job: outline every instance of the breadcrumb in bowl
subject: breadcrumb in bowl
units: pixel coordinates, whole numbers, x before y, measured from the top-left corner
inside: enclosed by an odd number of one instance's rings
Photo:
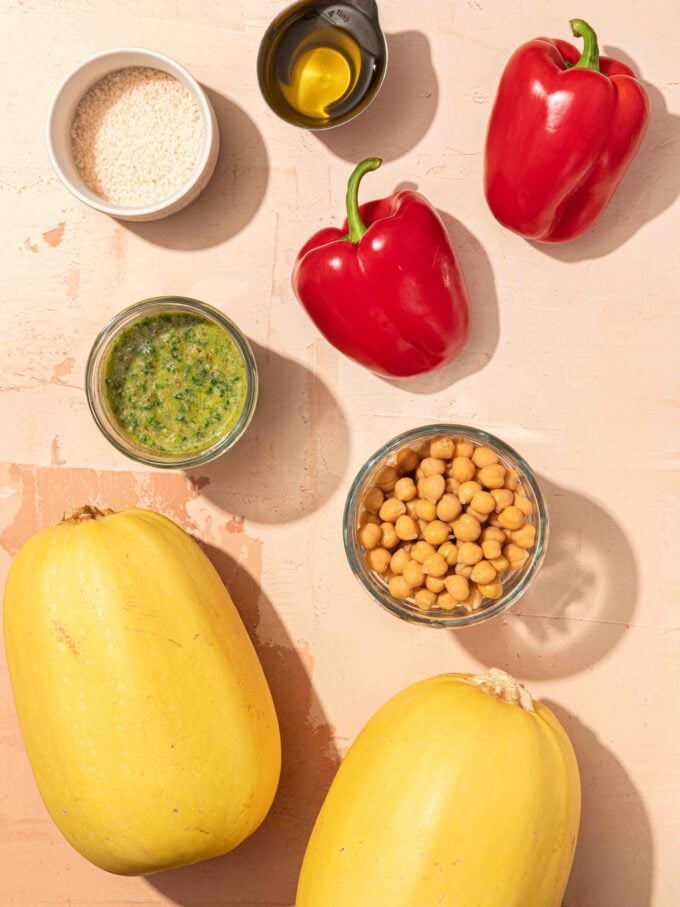
[[[214,170],[219,150],[219,137],[215,114],[203,89],[183,67],[163,54],[138,48],[123,48],[98,54],[85,61],[66,77],[53,99],[48,117],[47,132],[48,151],[55,170],[66,187],[80,200],[94,208],[117,218],[131,220],[155,220],[173,213],[188,205],[206,186]]]
[[[71,128],[72,154],[81,178],[93,192],[108,202],[129,207],[154,204],[170,196],[188,181],[198,161],[203,141],[203,130],[198,105],[189,90],[172,75],[150,67],[129,67],[111,73],[96,82],[83,96],[77,106]]]

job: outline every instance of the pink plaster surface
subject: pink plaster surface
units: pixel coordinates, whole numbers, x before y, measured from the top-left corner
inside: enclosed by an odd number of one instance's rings
[[[274,118],[258,94],[254,61],[262,30],[283,4],[268,0],[6,0],[0,4],[2,106],[0,396],[0,572],[31,533],[85,502],[115,507],[137,503],[166,513],[199,538],[232,590],[272,684],[284,734],[284,780],[270,817],[251,839],[227,857],[147,879],[112,877],[89,865],[60,838],[39,799],[20,739],[4,663],[0,667],[0,903],[5,907],[108,907],[176,904],[191,907],[292,907],[299,863],[317,810],[342,754],[370,715],[397,690],[432,673],[502,667],[519,677],[555,710],[572,737],[581,766],[584,800],[581,837],[565,907],[675,907],[680,901],[678,860],[680,739],[677,552],[678,513],[677,234],[678,147],[677,2],[658,0],[639,5],[603,0],[592,9],[567,11],[559,0],[385,0],[380,5],[392,52],[387,82],[370,111],[347,127],[320,136],[293,129]],[[551,514],[551,545],[543,571],[530,593],[505,618],[459,633],[419,630],[400,623],[367,600],[348,570],[340,542],[341,513],[349,483],[365,458],[400,430],[443,419],[489,428],[522,452],[541,477]],[[568,14],[591,15],[605,48],[632,62],[649,87],[653,120],[643,147],[600,225],[585,239],[557,249],[537,248],[498,227],[486,208],[481,191],[482,139],[500,69],[515,46],[536,34],[568,35]],[[353,161],[382,154],[385,166],[366,180],[365,197],[377,197],[404,183],[416,184],[444,213],[468,279],[475,314],[472,338],[457,363],[433,377],[396,387],[337,355],[318,335],[292,296],[288,280],[296,251],[315,228],[341,220],[345,182]],[[96,432],[81,387],[86,356],[96,332],[120,307],[163,292],[197,297],[224,309],[252,339],[260,366],[263,397],[244,441],[223,459],[190,475],[155,473],[126,461]],[[48,164],[43,137],[45,111],[57,83],[82,57],[121,44],[152,47],[178,58],[209,90],[222,130],[222,153],[212,185],[188,210],[158,224],[123,225],[83,207],[64,190]]]

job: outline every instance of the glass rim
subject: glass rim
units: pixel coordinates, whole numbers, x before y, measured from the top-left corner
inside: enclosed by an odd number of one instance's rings
[[[230,318],[213,306],[194,298],[174,295],[162,295],[144,299],[128,306],[116,313],[100,330],[90,350],[85,368],[85,392],[91,415],[102,434],[118,451],[136,462],[163,469],[189,468],[202,465],[215,459],[232,447],[243,435],[251,421],[257,404],[259,385],[257,364],[249,342],[243,333]],[[159,307],[196,314],[219,325],[227,332],[236,345],[243,361],[246,378],[246,394],[242,410],[237,420],[219,440],[205,449],[187,456],[164,457],[123,442],[113,435],[99,411],[100,399],[98,380],[101,373],[101,354],[114,340],[125,327],[153,311],[158,311]],[[125,437],[121,430],[121,438]]]
[[[544,559],[547,547],[549,528],[547,506],[534,472],[526,460],[509,445],[489,432],[471,426],[451,423],[435,423],[408,430],[394,437],[375,452],[358,470],[348,493],[343,513],[343,540],[346,555],[351,571],[371,598],[395,616],[410,623],[439,628],[461,628],[481,623],[507,610],[522,596],[533,581]],[[536,529],[536,542],[520,572],[520,579],[512,589],[487,607],[463,615],[434,617],[431,612],[411,610],[391,595],[387,589],[382,590],[370,583],[367,577],[371,572],[362,559],[353,518],[360,504],[360,497],[368,475],[392,454],[412,441],[439,435],[463,436],[487,444],[518,466],[521,481],[525,481],[531,489],[537,504]]]

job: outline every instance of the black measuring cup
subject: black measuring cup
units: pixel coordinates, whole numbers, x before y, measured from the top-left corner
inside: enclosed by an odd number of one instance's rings
[[[265,100],[277,115],[292,125],[312,130],[328,129],[349,121],[366,109],[380,89],[386,72],[388,52],[385,36],[380,26],[377,3],[373,0],[350,0],[333,4],[325,0],[301,0],[283,10],[268,27],[261,42],[257,62],[258,81]],[[341,78],[347,77],[347,87],[322,108],[313,112],[296,102],[294,85],[299,69],[307,59],[308,63],[304,76],[308,94],[317,91],[322,97],[332,76],[330,62],[339,67]],[[316,60],[309,57],[316,52]]]

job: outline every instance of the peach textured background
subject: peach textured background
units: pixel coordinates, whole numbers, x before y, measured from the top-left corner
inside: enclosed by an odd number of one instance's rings
[[[677,528],[678,377],[677,373],[678,215],[678,5],[674,0],[584,2],[572,9],[557,0],[385,0],[380,4],[392,54],[387,81],[375,105],[353,124],[321,136],[296,130],[275,119],[259,96],[254,69],[259,38],[281,2],[262,0],[0,0],[2,115],[2,324],[0,330],[0,567],[3,573],[27,536],[85,501],[114,507],[135,504],[159,509],[200,537],[232,590],[272,683],[284,733],[284,781],[268,821],[246,844],[222,859],[145,879],[112,877],[87,864],[60,838],[39,800],[20,739],[4,666],[0,672],[0,903],[5,907],[107,907],[176,904],[188,907],[289,907],[308,831],[338,762],[367,718],[398,689],[429,674],[499,666],[515,674],[556,711],[570,733],[581,764],[584,806],[581,837],[565,907],[674,907],[680,903],[678,777],[679,761]],[[489,428],[522,451],[540,475],[551,512],[551,549],[535,587],[506,618],[459,633],[410,628],[374,606],[350,575],[341,546],[341,513],[349,483],[366,456],[395,433],[437,419]],[[496,83],[511,50],[536,34],[567,36],[572,13],[593,20],[604,46],[634,65],[648,86],[653,117],[645,143],[609,209],[590,236],[562,248],[535,247],[498,226],[485,206],[481,186],[483,137]],[[474,333],[459,362],[432,377],[395,387],[345,360],[324,342],[293,298],[288,282],[295,253],[313,230],[342,217],[345,182],[354,161],[382,154],[386,165],[365,180],[364,200],[415,183],[443,212],[466,272],[474,308]],[[219,461],[188,475],[153,472],[126,461],[97,432],[84,402],[83,371],[90,344],[103,323],[130,302],[165,292],[194,296],[223,308],[252,339],[261,370],[262,397],[253,425],[238,447]],[[223,146],[214,181],[192,208],[164,222],[134,226],[115,222],[80,205],[60,185],[47,160],[42,132],[48,101],[62,76],[92,51],[124,44],[148,46],[173,55],[207,86],[219,117]]]

